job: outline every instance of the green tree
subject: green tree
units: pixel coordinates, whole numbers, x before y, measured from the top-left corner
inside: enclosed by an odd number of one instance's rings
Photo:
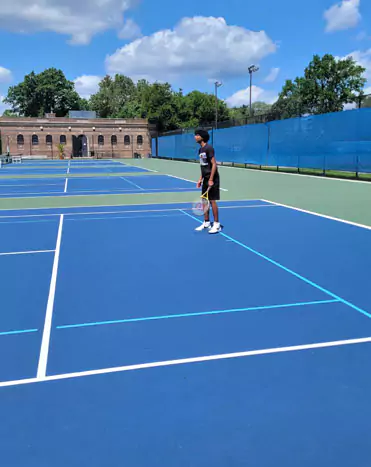
[[[279,96],[279,98],[272,106],[268,114],[274,118],[279,118],[283,119],[297,117],[307,113],[307,109],[304,104],[302,91],[304,84],[304,78],[297,78],[293,81],[291,80],[287,80]]]
[[[99,91],[90,98],[90,108],[98,113],[101,118],[115,118],[125,113],[126,109],[131,113],[133,113],[133,109],[132,105],[135,101],[136,97],[136,87],[132,80],[128,77],[116,74],[113,78],[107,75],[99,84]],[[137,115],[129,115],[131,117]]]
[[[79,110],[91,110],[90,105],[90,101],[84,98],[80,98],[79,103]]]
[[[180,124],[180,120],[177,112],[178,108],[178,103],[176,93],[174,93],[169,83],[155,83],[151,84],[144,80],[142,80],[137,83],[137,90],[136,97],[139,110],[138,117],[146,118],[157,121],[159,131],[167,131],[179,128]]]
[[[250,114],[250,107],[247,105],[243,105],[243,106],[230,109],[231,118],[238,120],[248,119],[251,115]],[[273,106],[264,102],[259,101],[252,104],[252,116],[257,115],[267,114]]]
[[[193,91],[185,96],[184,97],[184,103],[183,103],[186,114],[186,120],[182,122],[182,126],[187,127],[192,127],[204,124],[213,124],[215,120],[216,103],[214,94],[209,94],[198,91]],[[230,112],[225,102],[219,99],[218,100],[218,121],[221,122],[230,119]]]
[[[327,54],[322,57],[315,55],[312,60],[306,68],[303,77],[297,77],[294,81],[287,80],[279,96],[278,101],[272,106],[272,114],[281,115],[281,118],[287,118],[299,116],[305,114],[319,114],[342,111],[345,104],[354,102],[361,93],[366,80],[363,76],[365,69],[357,64],[352,57],[339,60],[332,55]]]
[[[364,108],[371,108],[371,95],[366,97],[362,100],[361,107]]]
[[[6,109],[3,113],[3,117],[13,118],[18,117],[18,114],[17,114],[11,110],[10,109]]]
[[[67,115],[70,110],[79,110],[81,101],[80,97],[74,88],[74,82],[67,80],[63,72],[54,68],[50,68],[38,74],[33,72],[25,76],[24,81],[15,86],[9,88],[7,97],[4,101],[12,106],[12,111],[26,117],[38,117],[42,116],[46,113],[55,112],[58,117],[63,117]]]

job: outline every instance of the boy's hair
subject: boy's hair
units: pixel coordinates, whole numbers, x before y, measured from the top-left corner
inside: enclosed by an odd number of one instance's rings
[[[195,131],[195,135],[196,135],[200,136],[205,143],[207,143],[209,141],[210,137],[209,133],[205,130],[200,129]]]

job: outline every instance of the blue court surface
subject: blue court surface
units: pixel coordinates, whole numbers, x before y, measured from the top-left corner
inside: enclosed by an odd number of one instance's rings
[[[0,198],[58,196],[64,196],[121,194],[161,192],[194,191],[198,191],[194,182],[177,178],[167,175],[156,175],[145,175],[123,176],[56,178],[18,178],[0,179]]]
[[[1,169],[0,175],[10,175],[14,176],[21,175],[44,175],[46,176],[51,174],[56,175],[72,174],[77,175],[85,173],[93,174],[108,173],[148,172],[148,169],[144,169],[136,167],[126,166],[108,166],[100,164],[98,165],[84,165],[67,167],[69,166],[50,166],[52,167],[40,166],[34,167],[14,166],[6,167]]]
[[[0,212],[0,265],[2,309],[0,316],[0,450],[2,465],[29,467],[203,466],[368,467],[371,457],[371,303],[369,290],[371,255],[371,230],[258,200],[219,203],[224,231],[215,236],[193,231],[198,224],[188,204],[44,209]]]

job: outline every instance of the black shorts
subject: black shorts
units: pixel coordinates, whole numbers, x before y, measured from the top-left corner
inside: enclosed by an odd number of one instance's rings
[[[211,201],[215,201],[220,200],[220,180],[219,176],[215,176],[217,177],[214,177],[214,184],[210,190],[209,193],[209,200]],[[203,180],[202,189],[202,193],[206,192],[209,186],[208,184],[209,180],[209,177],[205,176]]]

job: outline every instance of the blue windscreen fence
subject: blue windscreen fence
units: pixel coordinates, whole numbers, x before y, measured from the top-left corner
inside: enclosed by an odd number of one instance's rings
[[[213,135],[213,143],[216,153],[217,160],[221,162],[263,166],[270,166],[286,168],[308,168],[313,169],[371,173],[371,108],[277,121],[261,124],[250,125],[214,130]],[[156,139],[152,149],[152,154],[162,158],[168,158],[182,160],[198,160],[198,149],[192,132],[178,135],[165,136],[158,138],[158,147],[156,153]]]

